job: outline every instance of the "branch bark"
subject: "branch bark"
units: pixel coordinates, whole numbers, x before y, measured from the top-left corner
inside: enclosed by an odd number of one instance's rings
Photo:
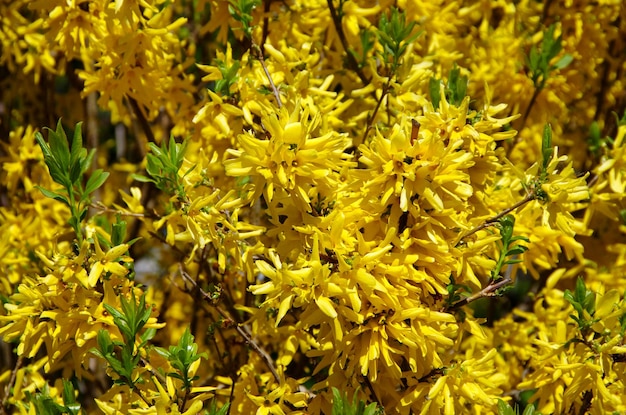
[[[261,357],[277,382],[280,383],[280,377],[269,354],[260,346],[255,342],[247,326],[237,323],[233,326],[240,336],[244,338],[245,342]],[[179,264],[179,271],[184,280],[190,283],[215,310],[225,319],[233,322],[237,321],[231,317],[229,313],[218,305],[214,304],[214,299],[199,286],[195,280],[187,273],[182,268]]]

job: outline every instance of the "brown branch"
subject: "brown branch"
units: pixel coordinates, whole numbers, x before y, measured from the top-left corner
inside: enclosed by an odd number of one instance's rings
[[[367,85],[370,81],[365,75],[359,65],[354,56],[350,51],[348,46],[348,42],[343,29],[342,25],[341,18],[337,12],[336,8],[334,7],[333,0],[327,0],[327,2],[333,23],[343,48],[346,51],[348,64],[350,68],[356,73],[363,84]]]
[[[127,217],[144,218],[148,217],[149,215],[144,214],[140,213],[124,212],[119,210],[109,208],[100,202],[96,202],[98,203],[91,203],[90,206],[91,208],[99,210],[103,212],[118,214],[118,215]]]
[[[363,138],[362,143],[365,143],[368,135],[373,126],[373,123],[380,108],[384,99],[389,92],[391,88],[391,79],[389,79],[383,87],[381,95],[377,102],[376,106],[373,111],[371,115],[367,118],[367,123]]]
[[[15,382],[17,374],[17,371],[21,368],[23,363],[24,357],[23,355],[19,355],[15,365],[12,371],[8,382],[5,388],[4,395],[1,402],[0,410],[0,414],[5,415],[7,414],[7,402],[8,402],[11,390]]]
[[[138,102],[133,98],[127,95],[127,98],[135,115],[137,118],[141,127],[149,142],[155,142],[155,138],[154,134],[146,117],[142,110],[139,106]]]
[[[251,49],[256,58],[258,59],[261,64],[264,71],[269,81],[272,90],[276,100],[278,108],[280,108],[283,106],[278,89],[275,85],[267,67],[265,63],[264,57],[261,48],[251,39]]]
[[[486,220],[482,223],[461,236],[455,244],[455,246],[459,244],[462,240],[475,233],[483,229],[496,223],[504,216],[536,198],[536,194],[533,192],[528,192],[524,198],[510,207],[505,209],[496,215]]]
[[[277,382],[280,383],[280,377],[273,363],[272,359],[266,351],[254,341],[251,334],[245,325],[237,323],[233,326],[242,338],[243,337],[245,341],[259,356],[263,360]],[[214,304],[215,300],[199,286],[195,280],[187,273],[183,270],[182,265],[179,264],[179,272],[184,279],[193,285],[193,286],[212,307],[226,320],[235,322],[236,320],[231,317],[229,313],[218,305]]]
[[[139,122],[148,142],[155,142],[155,136],[145,115],[135,99],[129,96],[127,96],[128,101],[133,111]],[[145,208],[152,197],[155,187],[150,184],[152,183],[144,183],[141,190],[142,195],[141,203]],[[131,239],[135,239],[139,233],[142,225],[142,221],[136,221],[133,226],[130,232]],[[147,153],[147,149],[141,147],[142,157],[145,157]]]
[[[262,36],[262,40],[260,46],[263,47],[267,40],[267,38],[269,34],[269,15],[271,7],[271,4],[272,0],[264,0],[264,16],[263,21]]]
[[[508,276],[504,278],[496,281],[490,282],[487,286],[480,291],[468,297],[464,298],[453,304],[446,309],[449,311],[457,310],[462,307],[481,298],[492,297],[496,295],[496,291],[501,288],[511,283],[512,279]]]

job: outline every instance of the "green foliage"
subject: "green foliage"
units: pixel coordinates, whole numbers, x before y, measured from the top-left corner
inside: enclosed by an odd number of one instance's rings
[[[515,219],[513,215],[506,215],[499,219],[498,223],[501,236],[500,251],[498,259],[495,267],[491,272],[491,278],[494,280],[500,277],[500,274],[504,266],[521,262],[520,255],[527,251],[528,247],[515,242],[522,241],[529,243],[528,237],[520,236],[513,236],[513,232],[515,223]]]
[[[237,21],[241,23],[242,27],[246,37],[251,39],[253,27],[252,23],[253,19],[252,13],[255,8],[261,4],[260,0],[229,0],[229,12],[233,18]]]
[[[471,289],[468,285],[464,284],[457,284],[453,276],[450,276],[450,283],[446,287],[448,294],[446,301],[446,308],[448,309],[452,307],[456,303],[463,299],[462,293],[471,293]]]
[[[190,375],[190,368],[193,363],[202,357],[206,359],[207,353],[197,353],[198,347],[194,341],[194,337],[190,332],[188,326],[184,333],[180,339],[177,345],[169,347],[169,351],[159,347],[155,348],[158,353],[167,358],[170,363],[177,371],[168,373],[168,376],[181,380],[185,391],[189,393],[193,381],[199,377]]]
[[[332,389],[333,395],[332,415],[376,415],[384,413],[382,408],[378,408],[376,403],[370,403],[367,407],[363,401],[357,401],[357,393],[356,391],[351,402],[346,393],[340,393],[339,390],[333,387]]]
[[[607,136],[601,138],[601,131],[599,125],[597,121],[593,121],[590,126],[589,131],[589,135],[587,141],[589,150],[594,157],[600,157],[608,147],[613,145],[613,139]]]
[[[176,143],[173,137],[170,137],[169,145],[164,141],[160,147],[153,143],[148,143],[151,153],[147,154],[147,162],[146,171],[150,177],[134,174],[132,177],[136,180],[142,182],[151,182],[155,184],[157,188],[170,195],[177,195],[180,201],[185,198],[185,193],[182,180],[178,173],[182,165],[187,145],[186,140],[181,143]],[[188,170],[185,174],[190,173],[193,168]]]
[[[123,337],[125,342],[113,341],[108,331],[104,330],[99,331],[97,337],[98,348],[92,348],[91,352],[95,355],[106,360],[110,367],[119,377],[115,383],[126,384],[133,390],[138,380],[132,375],[140,360],[139,348],[143,347],[156,335],[156,329],[149,329],[139,336],[141,330],[150,318],[151,308],[146,306],[144,293],[141,297],[138,305],[134,293],[128,302],[122,295],[120,299],[122,310],[121,312],[108,304],[104,304],[104,308],[112,315],[115,323]],[[135,341],[138,335],[141,343],[135,348]]]
[[[31,405],[33,405],[35,409],[35,413],[39,415],[60,415],[62,414],[77,415],[81,412],[81,405],[76,402],[75,392],[73,384],[63,378],[63,405],[56,403],[49,393],[48,385],[45,385],[42,391],[35,394],[26,393],[29,399]]]
[[[230,88],[237,82],[238,78],[238,72],[241,65],[239,61],[235,61],[233,65],[229,66],[224,62],[222,60],[216,59],[215,63],[222,75],[222,79],[215,81],[214,91],[224,96],[231,96]]]
[[[498,400],[498,415],[519,415],[519,409],[516,404],[515,410],[507,403],[501,400]],[[523,415],[540,415],[540,412],[536,411],[534,405],[527,405],[524,410]]]
[[[210,415],[227,415],[229,412],[230,403],[227,403],[224,405],[218,410],[217,407],[216,400],[213,400],[211,403],[208,411],[205,411],[205,414]]]
[[[466,95],[468,82],[468,77],[460,74],[460,70],[455,63],[449,74],[447,83],[444,86],[445,99],[452,105],[459,106],[462,102]],[[429,90],[431,101],[433,105],[433,108],[437,109],[441,101],[441,93],[440,86],[444,81],[431,77],[429,84]]]
[[[542,186],[548,179],[548,173],[547,169],[551,161],[554,154],[554,148],[552,144],[552,134],[551,125],[548,123],[544,125],[542,137],[541,158],[541,162],[537,176],[532,179],[529,184],[525,184],[523,185],[526,191],[530,193],[532,198],[544,203],[549,202],[549,195],[543,190]]]
[[[363,68],[367,66],[367,63],[369,55],[374,48],[376,44],[375,40],[376,36],[369,30],[365,29],[360,32],[361,53],[360,54],[352,48],[349,49],[349,53],[353,55],[357,62],[359,68]]]
[[[70,208],[70,218],[68,222],[74,230],[79,241],[83,238],[81,223],[86,217],[91,199],[91,194],[103,185],[109,174],[100,169],[93,171],[83,187],[84,177],[92,163],[95,151],[88,152],[83,146],[81,127],[82,123],[78,123],[75,128],[70,149],[69,142],[60,120],[55,131],[48,128],[48,144],[44,139],[41,133],[37,132],[34,136],[44,155],[44,161],[48,167],[52,179],[64,188],[53,190],[37,187],[44,195],[63,203]]]
[[[596,297],[595,293],[587,289],[583,279],[579,276],[576,283],[575,291],[573,293],[569,290],[566,290],[563,297],[571,304],[578,315],[569,315],[578,324],[579,328],[583,333],[585,331],[594,324],[596,320],[592,318],[595,312],[595,301]]]
[[[526,60],[527,73],[532,80],[535,88],[539,90],[543,89],[548,78],[551,72],[558,69],[562,69],[568,66],[573,60],[572,54],[564,54],[559,60],[554,63],[550,62],[562,51],[562,34],[555,38],[554,33],[556,25],[552,24],[544,33],[543,39],[540,49],[533,45]]]
[[[542,137],[542,147],[541,151],[542,157],[542,166],[540,174],[540,179],[545,180],[547,176],[547,168],[551,160],[554,153],[554,149],[552,145],[552,132],[550,124],[545,124]]]
[[[420,34],[420,32],[413,33],[416,25],[415,21],[407,25],[405,12],[400,12],[396,7],[392,8],[389,18],[385,13],[380,18],[378,28],[375,33],[383,49],[379,54],[380,58],[389,71],[390,75],[394,75],[401,62],[401,59],[409,44],[415,40]]]

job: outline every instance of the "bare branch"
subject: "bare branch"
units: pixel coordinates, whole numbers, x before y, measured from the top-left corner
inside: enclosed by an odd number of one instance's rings
[[[0,410],[0,414],[5,415],[7,414],[7,403],[9,399],[10,395],[11,389],[14,385],[16,378],[18,370],[22,367],[23,363],[24,357],[23,355],[19,355],[15,365],[12,371],[8,382],[5,387],[4,395],[1,402]]]
[[[327,2],[333,23],[341,43],[345,51],[346,51],[348,64],[352,70],[356,73],[363,84],[367,85],[370,81],[365,75],[359,65],[354,56],[349,50],[348,43],[347,39],[343,30],[341,19],[333,3],[333,0],[327,0]]]
[[[512,279],[508,276],[504,278],[496,281],[490,282],[487,286],[480,291],[468,297],[464,298],[448,307],[448,310],[451,311],[456,310],[468,304],[481,298],[492,297],[496,295],[496,291],[501,288],[511,283]]]
[[[275,85],[267,67],[265,63],[264,57],[261,49],[252,39],[251,44],[251,49],[256,58],[258,59],[261,64],[264,71],[269,81],[272,90],[274,95],[277,102],[277,106],[280,108],[283,106],[278,89]]]
[[[234,326],[235,330],[243,337],[245,341],[261,358],[266,364],[276,381],[280,383],[280,377],[275,367],[272,359],[267,352],[263,349],[254,341],[250,332],[247,326],[236,323]],[[214,299],[199,286],[195,280],[187,273],[183,270],[182,265],[179,264],[179,271],[182,277],[193,286],[212,307],[225,319],[229,321],[236,322],[236,320],[231,317],[229,313],[218,305],[216,305]]]
[[[459,237],[455,244],[456,247],[459,243],[463,240],[469,236],[481,230],[498,222],[501,218],[536,198],[535,192],[529,192],[524,198],[510,207],[503,210],[493,217],[489,218],[479,225]]]

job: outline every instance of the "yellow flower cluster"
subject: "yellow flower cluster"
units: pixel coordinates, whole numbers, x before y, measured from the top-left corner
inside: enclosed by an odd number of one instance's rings
[[[194,0],[16,1],[0,3],[0,275],[0,414],[336,414],[333,387],[393,414],[502,413],[503,406],[534,407],[542,413],[626,413],[626,180],[625,9],[619,0],[551,2],[520,1],[326,0]],[[84,135],[48,130],[60,118],[67,132],[82,119]]]

